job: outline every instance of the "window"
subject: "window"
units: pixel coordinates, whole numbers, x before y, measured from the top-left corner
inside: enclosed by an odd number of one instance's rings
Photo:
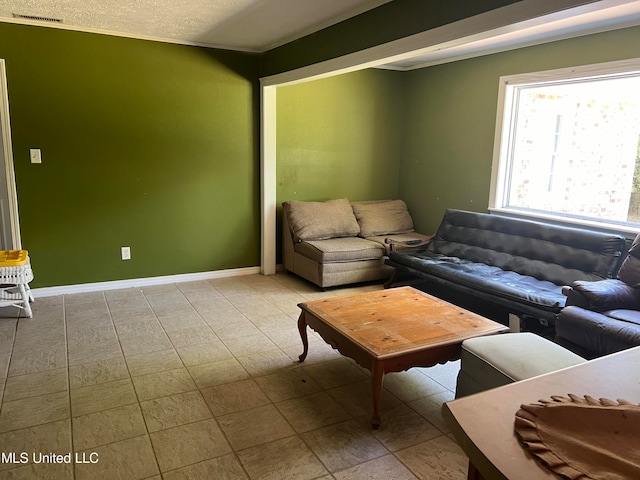
[[[490,208],[545,217],[560,217],[579,222],[616,224],[638,229],[640,223],[640,64],[639,60],[626,61],[501,78]]]

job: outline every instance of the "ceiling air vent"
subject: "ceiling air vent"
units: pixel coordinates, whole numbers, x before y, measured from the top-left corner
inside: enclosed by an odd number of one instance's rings
[[[13,17],[16,18],[35,21],[38,21],[54,23],[63,23],[63,20],[58,18],[48,17],[33,15],[25,15],[21,14],[13,13]]]

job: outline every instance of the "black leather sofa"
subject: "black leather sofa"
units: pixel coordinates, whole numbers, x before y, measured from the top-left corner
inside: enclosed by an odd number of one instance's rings
[[[566,287],[564,291],[567,296],[566,308],[561,311],[556,322],[556,342],[586,358],[594,358],[640,345],[640,235],[634,241],[618,273],[617,278],[594,282],[578,281],[572,283],[570,287]]]
[[[625,238],[620,235],[596,232],[509,217],[449,209],[445,214],[433,240],[425,250],[414,252],[391,252],[385,263],[394,267],[398,273],[408,273],[415,277],[454,289],[463,294],[496,304],[521,317],[541,318],[553,323],[567,300],[561,289],[577,280],[593,282],[614,277],[626,248]]]

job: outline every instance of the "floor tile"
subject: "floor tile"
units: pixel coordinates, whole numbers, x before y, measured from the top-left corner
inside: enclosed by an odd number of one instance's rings
[[[328,473],[324,466],[298,436],[287,438],[244,450],[238,453],[241,462],[252,480],[279,480],[285,478],[304,480],[313,479]]]
[[[239,362],[234,358],[230,358],[225,360],[197,365],[189,366],[188,370],[196,384],[200,389],[227,383],[231,383],[247,379],[249,375]]]
[[[386,455],[333,474],[336,480],[386,480],[390,479],[397,480],[415,480],[417,477],[399,461],[392,455]]]
[[[442,416],[442,407],[443,403],[454,400],[455,394],[449,391],[444,392],[421,398],[408,403],[408,405],[420,414],[441,431],[446,434],[450,432],[450,429]]]
[[[245,410],[227,415],[218,417],[218,420],[223,431],[231,444],[236,451],[241,450],[290,436],[294,435],[295,432],[273,405],[269,404],[249,410]]]
[[[176,330],[171,330],[167,331],[167,335],[175,348],[195,345],[206,344],[219,341],[219,339],[208,325],[201,325],[201,326],[185,328]]]
[[[116,360],[122,358],[122,350],[119,343],[115,340],[98,346],[89,345],[73,350],[69,350],[68,355],[69,366],[75,366],[87,363],[104,362],[102,361]]]
[[[383,386],[395,396],[401,400],[408,402],[423,397],[446,391],[445,387],[427,376],[422,374],[418,369],[412,369],[402,372],[385,374],[383,381]]]
[[[349,416],[344,409],[325,392],[318,393],[284,401],[276,404],[278,409],[297,432],[305,432],[329,425],[343,422],[349,419]]]
[[[411,470],[421,479],[428,480],[435,478],[446,480],[463,480],[467,479],[468,460],[460,448],[450,439],[446,436],[441,436],[434,439],[398,452],[396,452],[396,456]]]
[[[349,360],[344,357],[314,365],[306,366],[302,367],[316,382],[326,389],[337,387],[343,385],[357,382],[367,378],[367,375],[361,371]]]
[[[141,402],[141,406],[145,421],[149,432],[153,432],[209,418],[212,416],[211,412],[199,391],[193,391],[169,396],[147,401]]]
[[[69,378],[70,388],[80,388],[124,379],[129,377],[128,369],[123,357],[114,359],[71,366],[69,368]]]
[[[21,375],[66,367],[67,365],[67,357],[66,348],[63,340],[56,344],[45,347],[39,347],[33,350],[26,350],[14,351],[9,368],[9,376],[17,375]]]
[[[390,451],[395,451],[415,445],[442,435],[440,431],[416,412],[403,403],[395,408],[387,409],[382,413],[382,423],[378,430],[372,430],[372,435],[377,439]],[[369,428],[370,424],[370,416],[367,415],[361,418],[361,423],[364,428]]]
[[[73,416],[79,416],[115,407],[137,403],[137,399],[133,387],[131,379],[126,379],[79,388],[71,390],[71,404]]]
[[[331,473],[346,469],[389,453],[387,449],[366,430],[353,421],[350,421],[301,434],[304,441],[314,452]]]
[[[161,335],[164,330],[162,326],[150,310],[148,316],[118,321],[114,320],[115,327],[117,334],[120,339],[128,337],[136,337],[142,335],[157,336]]]
[[[196,387],[188,372],[185,368],[176,368],[178,369],[164,371],[140,376],[133,377],[133,381],[139,400],[143,401],[184,392],[189,391],[196,390]]]
[[[189,305],[188,307],[188,311],[177,315],[171,313],[163,316],[158,315],[158,319],[165,331],[170,332],[168,331],[181,330],[191,328],[196,328],[206,326],[206,324],[199,314]]]
[[[33,452],[71,452],[71,427],[69,418],[68,419],[52,422],[17,430],[15,430],[0,434],[0,439],[1,451],[6,453],[11,452],[28,452],[30,463]],[[15,467],[15,465],[4,463],[0,463],[0,471],[10,469]]]
[[[135,437],[146,434],[145,424],[138,405],[132,404],[72,418],[73,427],[74,449],[83,450],[102,445]]]
[[[161,350],[148,353],[130,356],[125,357],[127,366],[132,376],[140,376],[179,368],[183,367],[182,362],[174,348]]]
[[[224,339],[223,342],[232,353],[237,356],[245,356],[272,350],[278,347],[265,335],[261,332],[258,331],[244,336],[233,337]]]
[[[232,413],[243,410],[246,410],[269,403],[269,399],[259,387],[253,379],[250,379],[242,381],[211,387],[202,390],[202,394],[204,398],[214,415],[218,416]]]
[[[25,452],[77,452],[81,455],[99,455],[97,464],[0,464],[0,478],[80,480],[99,478],[136,480],[312,478],[322,480],[376,478],[465,478],[467,461],[457,447],[441,415],[442,403],[453,398],[459,361],[386,376],[382,396],[382,427],[374,432],[369,425],[372,406],[370,373],[333,349],[315,332],[308,328],[309,352],[304,363],[297,361],[303,347],[297,327],[300,302],[383,288],[381,284],[319,290],[309,283],[285,272],[270,276],[257,275],[42,298],[33,304],[34,318],[0,320],[0,443]]]
[[[192,345],[177,347],[175,347],[185,366],[190,366],[213,362],[226,359],[232,358],[232,354],[228,350],[223,342],[217,340],[202,344]]]
[[[122,480],[132,480],[145,479],[159,473],[153,450],[148,435],[141,436],[105,445],[83,452],[86,458],[90,459],[93,453],[98,463],[75,464],[75,480],[93,480],[97,479]]]
[[[256,378],[256,382],[272,402],[278,402],[292,398],[298,397],[319,391],[322,388],[301,368],[294,368]]]
[[[69,396],[67,392],[58,392],[56,393],[35,397],[25,398],[13,401],[7,401],[3,402],[2,409],[0,413],[0,432],[4,432],[33,426],[58,420],[69,418],[70,414],[69,403]]]
[[[20,399],[66,391],[68,390],[67,368],[48,370],[41,372],[19,376],[7,377],[4,394],[4,401],[7,402]]]
[[[73,480],[73,465],[69,463],[52,464],[42,463],[36,464],[30,463],[11,470],[5,471],[0,477],[9,480]]]
[[[223,456],[167,472],[163,474],[164,480],[206,480],[210,479],[221,480],[237,480],[248,479],[241,465],[233,454],[229,454]]]
[[[120,337],[120,344],[125,355],[126,356],[131,356],[169,349],[173,346],[164,331],[160,330],[152,334],[148,334],[133,336]]]
[[[373,405],[371,381],[368,379],[363,381],[328,390],[327,393],[346,411],[351,415],[355,417],[372,414]],[[402,402],[387,391],[383,389],[381,396],[381,401],[382,415],[388,409],[392,408],[401,404]]]
[[[245,356],[235,356],[249,374],[256,377],[281,371],[287,368],[294,368],[299,366],[299,362],[293,360],[279,349],[276,349]]]
[[[231,449],[214,418],[193,423],[155,432],[150,434],[153,445],[161,471],[164,472],[196,463],[230,453]]]

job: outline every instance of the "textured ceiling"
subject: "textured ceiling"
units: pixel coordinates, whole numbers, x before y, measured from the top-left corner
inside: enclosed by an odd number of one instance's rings
[[[387,0],[0,0],[0,21],[6,21],[33,24],[44,24],[80,30],[167,41],[239,50],[261,52],[308,34],[391,1]],[[60,24],[14,18],[14,14],[29,16],[62,19]]]

